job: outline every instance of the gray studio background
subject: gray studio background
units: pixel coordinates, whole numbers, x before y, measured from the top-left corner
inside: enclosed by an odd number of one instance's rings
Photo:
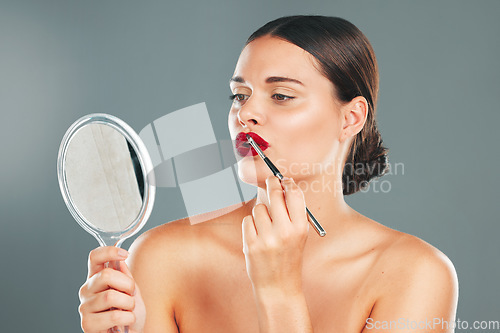
[[[500,118],[497,98],[499,94],[500,2],[496,1],[239,1],[134,1],[0,0],[0,105],[1,123],[0,318],[1,332],[79,332],[78,291],[87,274],[87,254],[98,243],[77,225],[66,208],[58,188],[56,172],[57,153],[62,136],[71,123],[85,114],[99,112],[110,113],[124,120],[138,131],[154,120],[168,113],[197,103],[206,102],[217,139],[229,139],[226,119],[230,104],[228,82],[242,46],[249,34],[266,22],[279,16],[295,14],[321,14],[344,17],[358,26],[370,39],[379,61],[381,80],[378,119],[384,141],[390,149],[390,162],[404,164],[404,173],[389,175],[390,191],[359,193],[347,198],[348,202],[360,212],[388,226],[420,237],[442,250],[455,264],[460,284],[458,316],[461,320],[500,320],[499,216],[498,189],[500,184],[497,169],[500,162],[496,131]],[[158,189],[155,207],[146,229],[184,216],[183,203],[177,189]]]

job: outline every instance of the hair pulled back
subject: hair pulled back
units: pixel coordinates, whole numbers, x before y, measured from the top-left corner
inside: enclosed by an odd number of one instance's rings
[[[313,16],[305,16],[301,15],[278,18],[266,24],[253,33],[248,39],[246,44],[262,36],[270,35],[287,41],[305,50],[315,58],[319,65],[319,71],[334,84],[338,100],[345,102],[349,102],[357,96],[363,96],[368,102],[367,118],[362,130],[354,137],[345,161],[342,174],[343,194],[349,195],[367,187],[370,180],[383,175],[388,171],[388,150],[384,145],[376,121],[376,107],[379,79],[378,68],[373,48],[364,34],[354,25],[348,21],[339,17]]]

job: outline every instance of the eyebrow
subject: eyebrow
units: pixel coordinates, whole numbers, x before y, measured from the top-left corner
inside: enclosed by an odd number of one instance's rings
[[[295,83],[301,85],[305,85],[300,81],[292,78],[276,76],[271,76],[266,79],[265,82],[268,83],[284,82],[288,82]],[[245,83],[245,80],[240,76],[235,76],[230,79],[230,82]]]

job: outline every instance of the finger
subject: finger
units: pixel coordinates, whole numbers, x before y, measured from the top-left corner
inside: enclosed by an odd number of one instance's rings
[[[253,220],[256,230],[257,236],[265,235],[270,233],[272,228],[272,221],[267,208],[265,204],[258,204],[253,207],[252,212]]]
[[[113,289],[109,289],[100,293],[96,294],[80,306],[80,312],[85,313],[95,313],[105,311],[111,308],[115,308],[130,311],[134,310],[135,306],[135,301],[134,297],[124,293],[118,291]]]
[[[248,244],[251,244],[257,238],[257,234],[253,220],[253,217],[250,215],[244,217],[242,224],[242,229],[243,249],[243,253],[247,253],[248,248]]]
[[[286,205],[282,187],[278,178],[271,176],[266,179],[267,192],[269,203],[269,213],[271,218],[274,223],[281,222],[289,222],[289,218]]]
[[[285,195],[284,195],[289,216],[292,223],[297,224],[303,224],[308,225],[306,209],[306,206],[303,193],[302,191],[294,181],[294,180],[290,178],[282,181],[283,186],[285,190]]]
[[[88,266],[88,278],[92,277],[95,274],[105,268],[105,263],[112,261],[123,260],[128,257],[128,252],[124,249],[118,248],[114,246],[106,246],[104,247],[99,247],[93,250],[89,253]]]
[[[105,331],[115,326],[132,326],[135,322],[135,316],[133,312],[127,311],[115,310],[97,313],[93,313],[82,318],[81,326],[84,332]]]
[[[135,289],[135,281],[131,277],[120,271],[115,270],[111,268],[105,268],[98,273],[91,277],[88,281],[87,285],[87,289],[84,296],[89,295],[96,294],[108,289],[114,289],[119,291],[124,292],[130,295],[134,295]]]
[[[120,261],[120,271],[127,275],[128,276],[133,279],[133,276],[126,262],[124,261]]]

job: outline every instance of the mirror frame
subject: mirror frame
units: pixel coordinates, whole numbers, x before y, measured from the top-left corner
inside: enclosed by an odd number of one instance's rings
[[[152,161],[146,147],[138,135],[127,123],[116,117],[108,114],[100,113],[85,115],[73,123],[66,132],[61,143],[58,155],[57,164],[57,172],[60,189],[64,200],[71,214],[84,230],[92,234],[99,242],[102,246],[114,245],[119,247],[124,240],[132,236],[142,228],[151,214],[154,203],[156,188],[154,185],[154,174]],[[85,219],[83,215],[78,209],[72,199],[67,185],[65,163],[68,148],[71,140],[78,131],[84,127],[91,124],[100,124],[112,127],[124,136],[135,151],[141,167],[144,184],[144,192],[142,205],[139,213],[135,220],[131,223],[127,229],[116,232],[107,232],[101,229],[95,227]]]

